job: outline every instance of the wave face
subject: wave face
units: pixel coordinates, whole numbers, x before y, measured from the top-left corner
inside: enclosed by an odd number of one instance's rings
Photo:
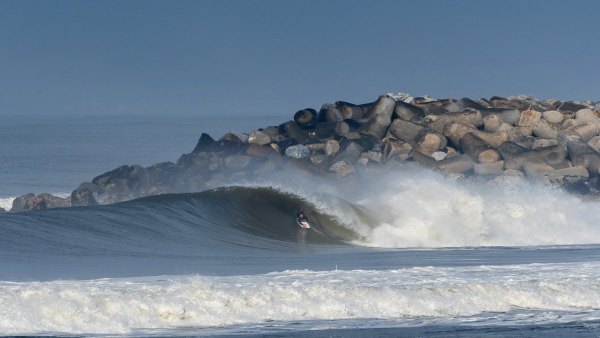
[[[298,242],[298,227],[295,221],[295,211],[299,206],[310,207],[308,202],[299,197],[268,188],[230,187],[193,194],[159,195],[108,206],[55,209],[45,211],[2,215],[2,229],[5,233],[2,250],[6,252],[30,252],[33,247],[38,253],[70,254],[108,254],[121,251],[133,254],[158,254],[171,252],[175,247],[181,254],[188,248],[221,249],[225,247],[241,247],[261,249],[284,249]],[[327,245],[344,243],[334,230],[339,227],[332,217],[307,210],[316,231],[305,231],[301,239],[303,244]]]

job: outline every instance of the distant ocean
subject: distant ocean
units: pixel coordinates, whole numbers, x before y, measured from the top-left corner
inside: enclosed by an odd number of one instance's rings
[[[153,196],[113,205],[59,209],[16,214],[0,214],[0,335],[87,336],[147,336],[386,337],[409,336],[414,337],[597,336],[600,332],[600,204],[582,200],[555,189],[517,181],[495,188],[475,182],[459,183],[407,164],[391,172],[375,172],[353,189],[341,189],[308,174],[291,175],[196,193]],[[217,138],[229,130],[244,132],[285,121],[279,117],[119,117],[5,117],[0,120],[0,197],[6,199],[29,192],[68,193],[80,183],[123,164],[149,165],[164,161],[176,161],[180,154],[192,151],[202,131]],[[295,223],[294,212],[299,205],[304,205],[314,228],[302,231]]]
[[[10,208],[12,198],[28,193],[37,193],[47,192],[59,195],[70,194],[81,182],[89,181],[96,176],[124,164],[138,164],[146,166],[165,161],[176,161],[181,154],[190,152],[195,146],[201,133],[206,132],[216,139],[228,131],[247,132],[256,128],[281,123],[283,118],[274,116],[258,117],[245,117],[241,116],[204,118],[200,116],[141,116],[131,115],[109,116],[42,116],[14,116],[0,117],[0,206],[6,209]]]

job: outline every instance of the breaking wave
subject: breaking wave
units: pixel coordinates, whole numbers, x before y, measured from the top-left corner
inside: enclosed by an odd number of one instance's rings
[[[377,318],[419,325],[423,318],[437,318],[448,323],[493,323],[505,325],[509,322],[521,324],[596,319],[600,308],[599,265],[595,263],[570,263],[448,268],[428,267],[378,271],[372,270],[338,271],[288,271],[258,275],[214,277],[192,275],[80,281],[57,281],[33,283],[16,283],[0,282],[0,293],[3,306],[0,310],[0,334],[36,332],[55,333],[139,333],[143,330],[217,327],[255,323],[295,321],[357,319]],[[335,323],[329,322],[328,327],[335,327]]]
[[[57,248],[57,240],[65,250],[102,250],[106,243],[113,251],[116,245],[122,249],[155,252],[166,242],[180,245],[234,245],[259,248],[284,248],[299,241],[294,212],[300,205],[305,209],[314,228],[302,235],[301,244],[324,245],[354,245],[389,248],[569,245],[600,243],[600,225],[596,222],[600,207],[597,201],[587,201],[559,190],[523,181],[492,187],[481,183],[455,182],[433,173],[408,172],[376,175],[377,180],[363,183],[350,189],[309,191],[308,184],[286,185],[267,183],[222,188],[193,194],[159,195],[108,206],[58,209],[20,214],[5,214],[0,217],[6,245],[17,250],[24,247]]]

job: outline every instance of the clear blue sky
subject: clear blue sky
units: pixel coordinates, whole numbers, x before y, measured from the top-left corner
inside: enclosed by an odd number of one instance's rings
[[[382,93],[399,91],[437,97],[481,97],[528,94],[544,98],[600,100],[600,1],[376,1],[283,1],[235,1],[231,0],[207,1],[12,1],[0,0],[0,115],[29,114],[206,114],[289,115],[304,107],[319,108],[322,103],[344,100],[359,103],[371,101]]]

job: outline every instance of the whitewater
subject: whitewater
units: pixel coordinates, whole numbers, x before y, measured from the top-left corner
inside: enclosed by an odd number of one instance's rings
[[[598,201],[574,196],[560,190],[514,177],[492,184],[475,181],[457,181],[411,165],[371,171],[357,184],[335,184],[291,168],[273,175],[268,181],[239,181],[218,189],[196,193],[159,195],[106,206],[68,208],[18,214],[0,214],[0,335],[172,336],[195,335],[214,336],[260,336],[279,335],[303,337],[356,336],[534,336],[597,335],[600,324],[600,226],[596,221],[600,208]],[[304,208],[314,228],[307,231],[298,228],[292,215],[299,206]],[[66,183],[53,185],[54,191],[68,191]]]

